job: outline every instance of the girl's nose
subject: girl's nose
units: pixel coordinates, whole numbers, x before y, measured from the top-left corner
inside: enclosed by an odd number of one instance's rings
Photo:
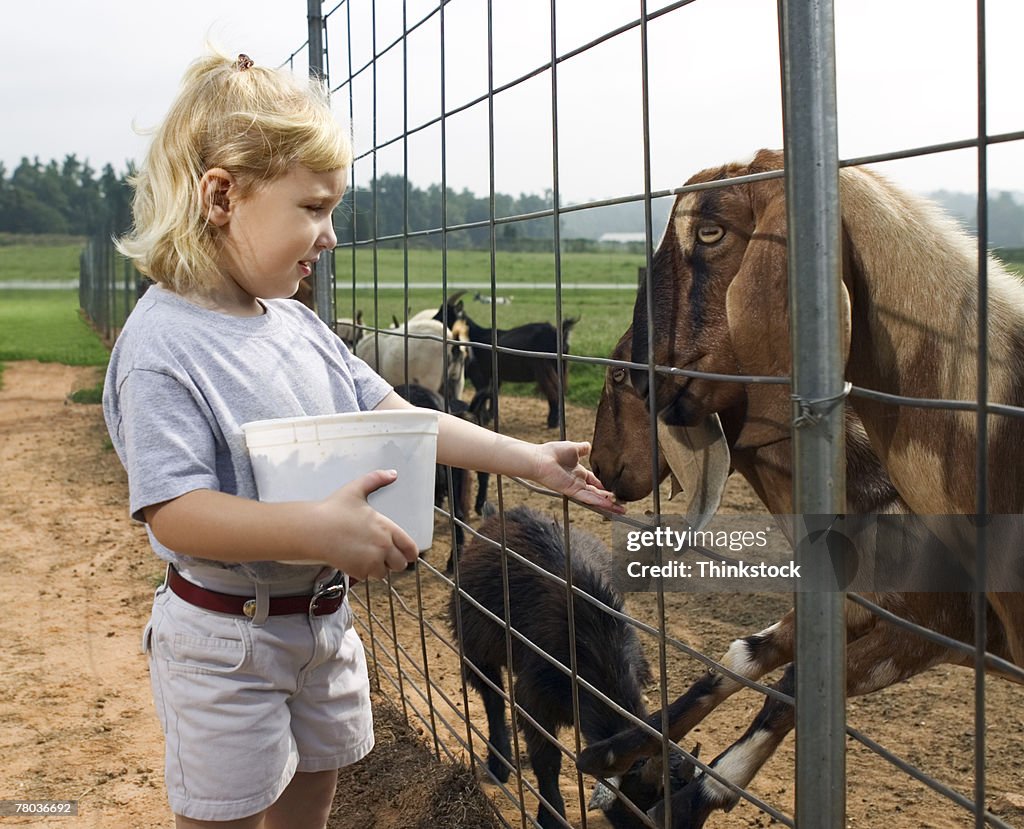
[[[335,248],[337,244],[337,238],[332,219],[329,216],[317,241],[317,246],[324,250],[331,250]]]

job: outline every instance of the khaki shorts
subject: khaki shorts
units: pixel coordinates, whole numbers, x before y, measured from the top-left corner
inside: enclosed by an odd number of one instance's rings
[[[232,820],[259,813],[275,802],[296,772],[315,772],[341,768],[364,757],[374,744],[365,655],[347,601],[334,614],[319,616],[304,614],[270,616],[261,626],[244,617],[209,612],[184,602],[164,585],[157,590],[151,620],[144,635],[155,705],[165,737],[165,776],[170,806],[176,814],[198,820]]]

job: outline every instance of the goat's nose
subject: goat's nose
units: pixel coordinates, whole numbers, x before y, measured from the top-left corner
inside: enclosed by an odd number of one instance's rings
[[[591,470],[595,476],[602,484],[604,488],[614,493],[618,494],[617,489],[622,472],[622,467],[608,464],[603,465],[596,459],[591,457]]]

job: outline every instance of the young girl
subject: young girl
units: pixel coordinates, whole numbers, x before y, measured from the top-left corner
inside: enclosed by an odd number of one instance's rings
[[[419,554],[408,534],[367,505],[367,494],[395,480],[395,472],[380,469],[316,502],[259,503],[240,425],[246,421],[409,406],[300,303],[288,300],[321,254],[336,245],[331,215],[345,189],[352,152],[319,87],[255,65],[244,54],[234,60],[212,55],[193,63],[135,181],[134,228],[119,246],[156,284],[140,300],[116,342],[106,381],[103,408],[113,443],[128,473],[131,515],[145,522],[153,550],[170,565],[144,636],[156,706],[166,740],[166,784],[177,827],[324,827],[332,803],[338,768],[364,757],[373,744],[366,664],[345,597],[348,576],[364,579],[403,569]],[[596,478],[579,463],[590,446],[573,442],[526,444],[442,414],[438,440],[438,463],[525,477],[591,505],[619,511]],[[327,566],[279,563],[313,559]]]

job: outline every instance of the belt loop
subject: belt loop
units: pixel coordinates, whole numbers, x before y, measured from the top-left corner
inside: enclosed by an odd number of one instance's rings
[[[257,582],[255,585],[256,596],[255,603],[255,612],[250,618],[254,626],[263,626],[269,616],[270,605],[269,584]]]

